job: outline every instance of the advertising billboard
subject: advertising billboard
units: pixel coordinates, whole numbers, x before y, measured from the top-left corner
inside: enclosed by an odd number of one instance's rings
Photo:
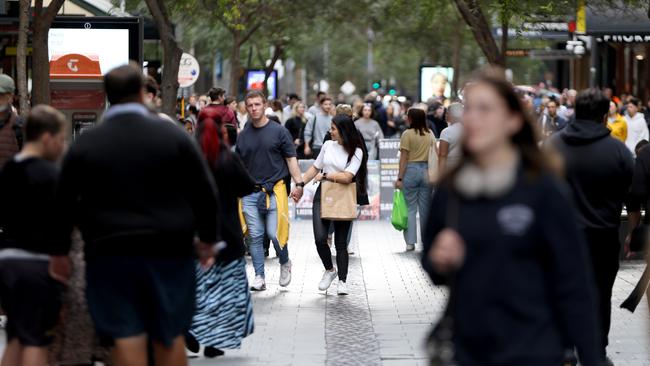
[[[49,31],[48,50],[50,62],[58,56],[70,54],[77,54],[92,58],[96,58],[99,62],[102,75],[114,68],[126,64],[132,60],[142,65],[142,51],[143,23],[141,18],[95,17],[91,18],[79,17],[57,17]]]
[[[265,70],[249,69],[246,75],[246,90],[263,90],[263,86],[265,75]],[[277,80],[277,72],[278,71],[274,70],[269,77],[267,81],[267,87],[268,89],[267,98],[272,99],[278,99]]]
[[[451,98],[452,92],[451,87],[454,76],[454,70],[452,67],[440,66],[420,66],[420,101],[425,102],[430,98],[442,100]]]

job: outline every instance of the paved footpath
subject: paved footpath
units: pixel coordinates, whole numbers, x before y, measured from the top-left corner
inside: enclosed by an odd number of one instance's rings
[[[401,234],[392,229],[388,222],[356,222],[351,245],[356,253],[351,259],[348,282],[351,295],[342,297],[336,295],[336,281],[328,294],[318,291],[317,286],[322,274],[322,267],[314,246],[310,220],[292,222],[290,248],[290,256],[293,262],[293,281],[287,289],[278,287],[279,267],[275,258],[267,260],[267,291],[253,294],[256,326],[255,333],[244,340],[242,349],[230,351],[218,359],[194,359],[191,365],[374,365],[427,365],[422,341],[444,307],[446,299],[445,291],[432,285],[419,265],[420,251],[405,253]],[[612,315],[613,320],[609,353],[616,365],[650,365],[649,313],[647,302],[643,301],[634,315],[617,308],[628,295],[643,271],[643,263],[625,262],[621,267],[614,291],[613,302],[616,306]]]
[[[423,342],[432,325],[440,315],[446,301],[446,291],[430,284],[428,277],[421,269],[419,263],[420,248],[415,252],[405,253],[401,234],[392,229],[388,222],[358,222],[354,224],[351,247],[356,253],[351,259],[348,280],[350,296],[336,296],[336,281],[328,294],[321,292],[316,289],[323,269],[315,249],[310,221],[292,222],[290,248],[290,256],[293,262],[293,281],[287,289],[278,287],[279,267],[276,257],[267,260],[267,291],[253,294],[256,328],[254,334],[245,339],[241,349],[226,351],[226,356],[215,359],[198,358],[191,361],[191,366],[210,365],[247,366],[252,365],[321,365],[334,366],[357,365],[370,366],[427,365]],[[640,262],[624,262],[621,267],[613,293],[613,317],[609,354],[616,365],[650,366],[650,315],[645,298],[634,315],[617,307],[628,295],[643,271],[644,264]],[[4,349],[5,341],[4,332],[0,332],[0,352]],[[249,264],[249,277],[254,276]]]

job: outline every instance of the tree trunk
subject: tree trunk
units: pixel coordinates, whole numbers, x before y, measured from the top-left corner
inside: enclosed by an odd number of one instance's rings
[[[32,75],[32,96],[33,106],[40,104],[50,104],[50,98],[49,57],[48,50],[48,33],[52,23],[58,12],[66,0],[52,0],[46,9],[43,9],[43,0],[36,0],[34,8],[33,29]]]
[[[454,70],[454,73],[452,81],[452,96],[456,98],[457,94],[460,76],[460,71],[461,67],[460,62],[461,50],[463,42],[463,32],[455,32],[453,43],[452,66]]]
[[[501,25],[502,32],[501,43],[501,54],[502,62],[504,69],[507,65],[507,57],[508,41],[508,37],[509,27],[508,20],[504,20]]]
[[[160,36],[163,49],[163,72],[161,86],[162,108],[162,112],[175,119],[176,117],[176,104],[178,88],[178,74],[180,62],[183,53],[177,43],[172,24],[163,0],[145,0],[148,8],[156,24]]]
[[[491,64],[503,67],[504,65],[504,61],[501,53],[492,34],[490,26],[481,9],[477,0],[454,0],[457,8],[470,29],[478,45],[481,49],[487,60]]]
[[[241,35],[239,30],[233,30],[233,47],[231,55],[231,69],[229,93],[232,96],[239,99],[239,83],[241,72],[240,48],[241,46]]]
[[[28,79],[27,56],[27,52],[29,29],[29,16],[30,0],[20,0],[19,7],[19,30],[17,46],[17,86],[19,99],[20,115],[24,117],[26,116],[29,110]]]
[[[275,65],[280,58],[284,52],[284,46],[282,45],[275,45],[273,55],[270,63],[265,68],[265,76],[263,84],[264,86],[264,91],[267,92],[268,90],[268,80],[274,69]],[[268,97],[271,98],[270,94]],[[276,82],[277,84],[277,79]]]
[[[50,81],[49,74],[50,70],[49,66],[48,43],[48,31],[49,27],[44,27],[43,24],[38,24],[35,19],[33,27],[33,42],[32,65],[32,94],[33,106],[40,104],[50,104]]]
[[[179,87],[178,78],[179,67],[183,52],[178,46],[174,38],[171,40],[162,41],[163,49],[163,62],[164,66],[161,84],[162,112],[175,119],[176,115],[177,96]]]

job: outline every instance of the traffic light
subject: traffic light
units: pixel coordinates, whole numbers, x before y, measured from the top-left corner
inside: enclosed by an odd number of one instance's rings
[[[391,87],[388,92],[390,94],[388,95],[395,96],[397,93],[396,89]]]
[[[374,81],[372,85],[372,88],[376,90],[376,89],[380,89],[381,87],[381,82],[379,81]]]

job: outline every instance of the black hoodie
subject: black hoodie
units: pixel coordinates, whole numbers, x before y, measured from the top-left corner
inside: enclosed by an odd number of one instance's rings
[[[586,229],[611,229],[619,227],[621,210],[632,180],[634,163],[632,155],[623,143],[611,137],[610,132],[604,124],[593,121],[577,119],[550,139],[550,144],[558,149],[564,159],[566,179],[572,189],[575,203],[579,213],[581,228]]]

